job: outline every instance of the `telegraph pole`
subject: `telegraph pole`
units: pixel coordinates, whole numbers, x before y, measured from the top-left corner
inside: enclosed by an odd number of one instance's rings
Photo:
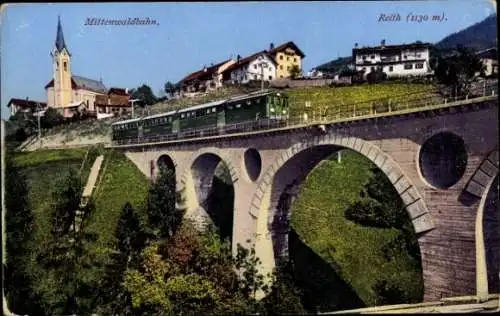
[[[138,101],[140,101],[140,99],[133,99],[128,101],[131,102],[132,106],[132,119],[134,118],[135,114],[134,103]]]

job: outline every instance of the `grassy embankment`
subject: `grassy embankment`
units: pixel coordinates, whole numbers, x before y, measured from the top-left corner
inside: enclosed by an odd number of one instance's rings
[[[137,209],[141,216],[145,215],[144,210],[145,200],[147,196],[148,182],[144,175],[123,155],[101,149],[94,149],[88,155],[82,171],[83,186],[85,185],[91,166],[98,155],[104,153],[105,157],[101,170],[100,176],[104,175],[98,189],[94,194],[96,208],[94,213],[90,215],[88,223],[84,228],[88,233],[96,233],[98,239],[89,245],[89,249],[96,254],[99,261],[106,262],[108,258],[107,251],[114,242],[114,234],[117,222],[124,204],[128,201]],[[42,245],[49,239],[51,226],[50,217],[51,205],[53,201],[51,194],[58,180],[67,175],[70,169],[79,170],[88,149],[68,149],[66,150],[45,150],[33,152],[16,154],[15,163],[22,168],[22,172],[26,174],[29,191],[29,203],[35,217],[35,245]],[[35,260],[37,251],[35,249],[32,254],[31,270],[35,276],[42,269]],[[91,269],[88,274],[90,278],[99,278],[103,271]],[[38,280],[43,284],[43,280]]]

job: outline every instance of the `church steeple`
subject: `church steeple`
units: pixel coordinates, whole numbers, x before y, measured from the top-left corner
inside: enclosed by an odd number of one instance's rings
[[[66,46],[64,39],[63,32],[61,24],[60,16],[58,16],[58,22],[56,39],[55,44],[57,51],[60,52],[65,48],[69,55],[69,51],[67,47]]]

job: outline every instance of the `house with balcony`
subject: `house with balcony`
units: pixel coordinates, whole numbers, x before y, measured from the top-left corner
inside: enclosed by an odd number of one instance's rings
[[[276,79],[276,70],[277,64],[274,59],[264,50],[244,58],[242,58],[238,55],[236,62],[230,66],[222,73],[224,82],[228,82],[234,84],[242,83],[243,84],[253,81],[271,81]]]
[[[353,59],[356,71],[363,71],[365,78],[368,73],[380,70],[386,73],[388,77],[426,76],[432,74],[430,63],[430,52],[431,43],[416,42],[411,44],[393,45],[386,45],[385,40],[382,40],[380,46],[370,47],[363,47],[359,48],[357,42],[352,52]]]

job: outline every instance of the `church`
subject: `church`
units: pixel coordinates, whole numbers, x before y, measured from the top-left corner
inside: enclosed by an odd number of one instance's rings
[[[47,95],[47,107],[58,109],[64,117],[72,117],[75,112],[85,112],[90,115],[98,118],[121,114],[130,110],[131,108],[128,101],[129,97],[126,89],[115,88],[107,89],[101,80],[96,80],[72,74],[71,67],[71,55],[64,39],[60,16],[58,19],[57,32],[54,49],[51,54],[53,65],[53,78],[45,87]],[[115,94],[118,90],[120,98],[110,94]]]

